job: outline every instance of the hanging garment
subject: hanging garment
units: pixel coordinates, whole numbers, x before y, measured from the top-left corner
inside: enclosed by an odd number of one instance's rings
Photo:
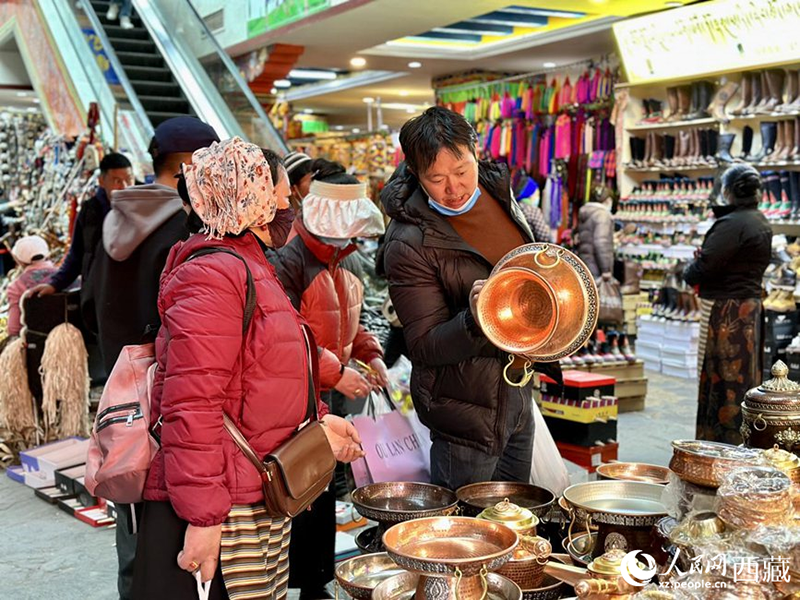
[[[565,80],[561,90],[559,94],[559,107],[563,108],[572,104],[573,90],[569,77],[567,76]]]
[[[565,159],[570,156],[571,150],[572,120],[570,116],[566,114],[562,114],[557,118],[555,128],[555,159]]]

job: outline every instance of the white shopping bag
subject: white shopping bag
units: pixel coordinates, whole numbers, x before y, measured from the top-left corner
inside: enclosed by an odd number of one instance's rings
[[[548,489],[558,497],[570,484],[569,473],[537,404],[534,400],[533,403],[534,429],[533,458],[530,483]]]

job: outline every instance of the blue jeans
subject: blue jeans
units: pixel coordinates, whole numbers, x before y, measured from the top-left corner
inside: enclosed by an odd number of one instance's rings
[[[455,490],[467,484],[489,481],[514,481],[528,483],[531,471],[534,428],[531,398],[520,405],[508,404],[503,449],[499,456],[493,456],[477,449],[448,442],[433,434],[431,453],[431,483]]]
[[[119,16],[122,17],[130,17],[132,14],[132,0],[117,0],[110,3],[121,6]]]

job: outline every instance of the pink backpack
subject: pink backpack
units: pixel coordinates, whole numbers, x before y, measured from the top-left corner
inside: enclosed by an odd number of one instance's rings
[[[153,343],[124,347],[105,385],[91,435],[86,465],[85,486],[92,495],[123,504],[141,503],[150,465],[159,448],[158,426],[151,428],[151,397],[157,364]],[[252,275],[245,259],[230,249],[219,247],[208,247],[197,251],[187,258],[187,262],[197,257],[218,253],[229,254],[243,261],[247,274],[246,302],[243,324],[243,333],[248,330],[256,305],[256,294]]]
[[[157,365],[153,343],[123,348],[104,388],[90,439],[85,476],[85,487],[95,496],[126,504],[141,502],[146,479],[152,460],[158,449],[157,441],[150,435],[151,395]]]

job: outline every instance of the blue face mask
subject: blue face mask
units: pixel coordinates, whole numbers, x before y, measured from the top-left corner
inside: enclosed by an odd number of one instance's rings
[[[465,214],[473,208],[481,194],[480,188],[476,188],[476,190],[468,201],[461,207],[457,209],[452,209],[444,206],[436,202],[428,195],[428,204],[431,209],[447,217],[457,216]]]

